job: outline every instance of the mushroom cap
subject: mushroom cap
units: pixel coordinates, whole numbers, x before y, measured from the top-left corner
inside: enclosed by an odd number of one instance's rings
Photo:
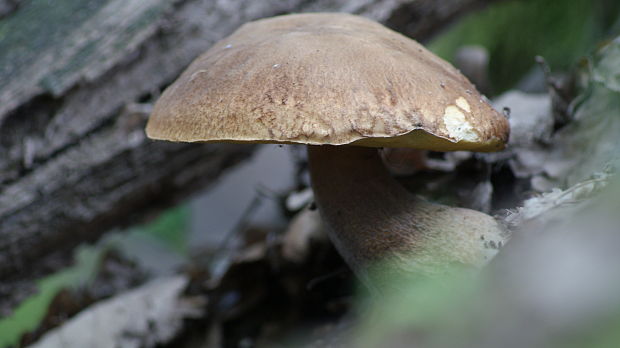
[[[147,135],[154,139],[188,142],[224,142],[327,144],[334,145],[349,144],[376,147],[408,147],[440,151],[461,150],[492,151],[501,150],[508,139],[509,127],[507,120],[489,105],[470,82],[452,66],[416,42],[373,21],[349,14],[316,13],[279,16],[247,23],[231,35],[217,43],[193,62],[173,84],[166,89],[155,105],[146,129]]]

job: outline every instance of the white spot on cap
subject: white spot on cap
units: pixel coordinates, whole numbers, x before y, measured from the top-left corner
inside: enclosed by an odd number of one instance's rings
[[[279,64],[275,64],[271,67],[276,68],[277,68],[281,65]]]
[[[469,113],[471,112],[470,106],[465,98],[461,97],[459,97],[455,102],[458,107]]]
[[[380,135],[386,134],[385,125],[385,124],[382,119],[379,118],[378,117],[374,126],[373,132],[376,134],[382,134]]]
[[[233,46],[231,44],[227,44],[224,48],[230,48]]]
[[[471,124],[466,120],[465,116],[461,110],[453,105],[449,105],[451,106],[446,107],[443,118],[449,137],[457,141],[461,141],[462,140],[471,142],[475,142],[479,140],[479,136],[478,135]]]

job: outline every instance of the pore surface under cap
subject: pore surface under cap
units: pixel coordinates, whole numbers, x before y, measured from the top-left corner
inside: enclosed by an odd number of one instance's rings
[[[302,14],[283,16],[247,23],[227,38],[220,41],[192,63],[179,79],[166,90],[156,104],[147,127],[148,136],[155,139],[192,142],[214,141],[325,144],[338,145],[352,143],[367,146],[406,146],[436,150],[469,150],[492,151],[501,149],[508,136],[508,122],[481,97],[472,84],[453,67],[431,53],[416,42],[367,19],[347,14]]]

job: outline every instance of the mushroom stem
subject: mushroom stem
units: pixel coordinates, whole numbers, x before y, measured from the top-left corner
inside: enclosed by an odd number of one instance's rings
[[[370,278],[369,269],[379,261],[389,261],[389,274],[412,276],[437,274],[454,265],[481,266],[491,258],[505,239],[505,233],[499,224],[491,217],[480,212],[467,209],[449,207],[428,202],[412,194],[391,177],[382,162],[377,149],[353,146],[308,146],[308,154],[311,178],[316,202],[330,238],[338,250],[360,279],[372,288],[378,288]]]

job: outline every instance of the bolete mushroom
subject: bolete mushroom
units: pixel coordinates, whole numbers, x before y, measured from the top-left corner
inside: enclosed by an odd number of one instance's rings
[[[315,13],[280,16],[248,23],[198,57],[157,101],[146,129],[148,137],[167,141],[307,144],[311,179],[316,201],[330,238],[344,258],[361,279],[372,286],[367,269],[374,261],[391,260],[395,270],[416,274],[435,274],[447,265],[460,264],[480,266],[497,251],[488,247],[504,239],[503,230],[491,216],[475,211],[430,203],[405,190],[386,171],[376,148],[383,147],[406,147],[439,151],[467,150],[480,151],[501,151],[508,138],[509,128],[507,120],[490,106],[469,81],[454,68],[416,42],[368,19],[346,14]]]

